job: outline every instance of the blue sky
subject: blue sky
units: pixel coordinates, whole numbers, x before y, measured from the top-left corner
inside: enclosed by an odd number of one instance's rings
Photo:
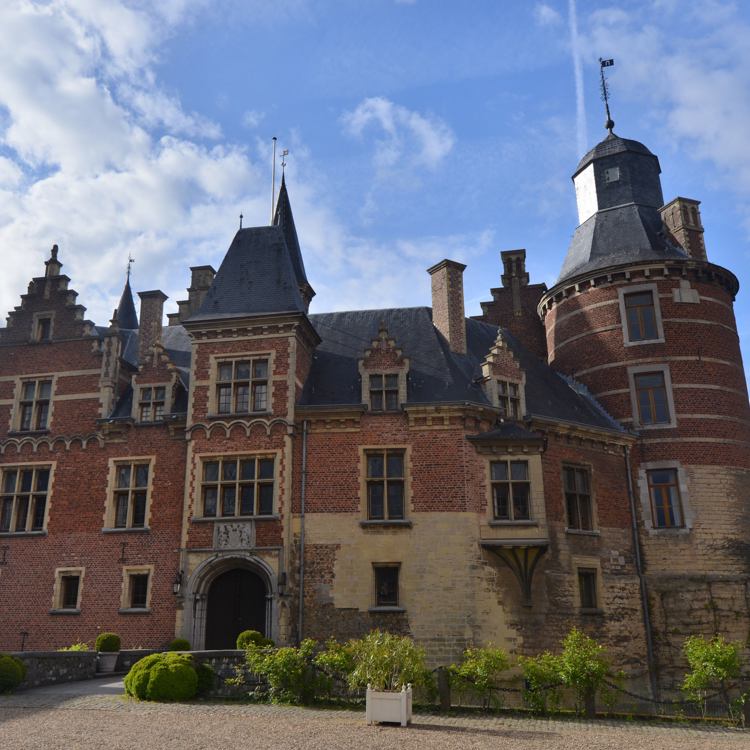
[[[612,108],[618,134],[644,142],[660,159],[665,200],[681,195],[701,200],[709,259],[736,272],[742,285],[736,309],[746,363],[750,356],[750,200],[750,154],[744,134],[750,121],[750,11],[745,3],[722,0],[574,1],[420,0],[70,0],[5,0],[0,9],[0,245],[6,270],[0,279],[0,308],[11,310],[55,241],[89,318],[105,325],[120,294],[128,252],[135,256],[134,289],[162,288],[170,297],[168,312],[189,283],[189,264],[220,263],[243,211],[246,225],[267,223],[270,210],[270,138],[289,150],[287,179],[308,273],[317,294],[312,311],[429,304],[427,267],[446,256],[464,262],[468,315],[500,282],[499,251],[525,246],[533,282],[554,282],[577,222],[571,175],[582,153],[605,135],[598,91],[598,56],[611,57]]]

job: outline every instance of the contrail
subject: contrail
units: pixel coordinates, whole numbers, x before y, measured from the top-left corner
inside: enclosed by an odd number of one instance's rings
[[[576,0],[568,0],[569,24],[571,52],[574,66],[576,97],[576,122],[578,153],[582,154],[587,150],[588,140],[586,122],[583,78],[580,46],[578,32]]]

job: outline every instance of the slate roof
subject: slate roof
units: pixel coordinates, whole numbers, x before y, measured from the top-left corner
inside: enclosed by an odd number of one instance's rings
[[[680,246],[673,243],[656,208],[632,203],[627,205],[599,211],[578,227],[573,236],[557,283],[577,275],[612,266],[649,260],[674,259],[685,259],[689,256]]]
[[[198,321],[287,312],[304,312],[305,308],[300,293],[289,249],[286,243],[283,229],[279,226],[244,228],[237,232],[199,311],[188,320]]]
[[[409,404],[464,402],[488,405],[487,397],[477,381],[481,376],[481,365],[497,336],[498,328],[478,320],[467,319],[467,354],[461,355],[451,351],[446,340],[432,324],[432,310],[426,307],[330,313],[311,315],[310,319],[322,340],[314,355],[311,371],[302,394],[301,405],[316,406],[357,405],[361,403],[361,387],[358,363],[377,335],[382,321],[396,345],[409,360],[409,373],[407,381],[407,400]],[[624,429],[603,412],[590,395],[575,390],[546,364],[525,349],[514,337],[504,331],[504,337],[526,374],[526,411],[531,415],[620,431]]]
[[[574,173],[574,177],[590,163],[596,159],[628,151],[635,153],[652,156],[656,159],[657,157],[643,144],[634,140],[622,138],[613,133],[609,133],[604,140],[599,143],[582,157]]]
[[[129,279],[127,279],[120,299],[116,313],[118,326],[123,329],[137,329],[139,325],[132,294],[131,288],[129,283]]]
[[[277,200],[273,224],[282,228],[289,252],[298,286],[302,287],[309,283],[307,279],[302,256],[292,212],[284,175],[282,175],[281,184]]]

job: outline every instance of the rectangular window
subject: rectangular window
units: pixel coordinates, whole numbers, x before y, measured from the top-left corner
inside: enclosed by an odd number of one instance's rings
[[[399,607],[399,567],[396,565],[374,565],[375,585],[375,607]]]
[[[129,574],[129,600],[128,604],[131,609],[147,609],[148,598],[149,573]]]
[[[670,416],[664,374],[661,370],[655,372],[637,373],[633,375],[639,416],[639,424],[644,425],[670,423]]]
[[[268,407],[268,358],[227,362],[219,362],[217,376],[217,412],[221,414],[241,414],[266,411]]]
[[[492,461],[490,465],[493,502],[493,515],[495,520],[517,521],[530,520],[530,486],[528,461]]]
[[[590,477],[588,469],[576,467],[563,467],[564,485],[568,522],[568,528],[580,530],[593,530],[593,522],[592,503],[590,485]]]
[[[398,410],[399,406],[399,399],[398,374],[370,374],[369,379],[370,407],[372,411],[391,411]]]
[[[404,476],[404,450],[384,450],[382,451],[370,451],[366,452],[367,472],[366,482],[367,486],[368,520],[403,520],[405,516],[404,489],[405,485]]]
[[[117,463],[115,467],[114,514],[114,528],[141,528],[145,527],[149,485],[149,463]]]
[[[21,398],[19,404],[19,420],[18,425],[20,431],[34,431],[47,429],[48,423],[52,381],[47,380],[23,381],[21,385]]]
[[[594,568],[578,568],[578,583],[581,609],[586,610],[593,610],[598,609],[597,588],[597,570]]]
[[[653,291],[643,291],[623,295],[627,320],[628,340],[632,342],[637,341],[655,340],[659,337]]]
[[[40,342],[49,341],[51,338],[51,329],[52,319],[49,317],[41,317],[36,320],[35,336],[35,340]]]
[[[6,467],[2,469],[0,481],[0,533],[24,533],[44,530],[45,517],[48,498],[50,467],[22,467]]]
[[[78,601],[80,582],[80,574],[65,574],[60,577],[60,609],[78,609]]]
[[[658,469],[647,471],[648,486],[651,503],[653,524],[654,528],[679,528],[683,526],[680,491],[678,480],[678,474],[676,469]]]
[[[273,515],[274,506],[274,480],[275,476],[274,457],[233,457],[203,461],[202,491],[203,517],[262,516]]]
[[[520,415],[520,389],[519,384],[509,381],[497,380],[498,404],[502,416],[507,419],[518,419]]]
[[[158,387],[141,387],[139,395],[139,409],[138,413],[140,422],[152,422],[164,420],[165,409],[166,387],[160,386]]]

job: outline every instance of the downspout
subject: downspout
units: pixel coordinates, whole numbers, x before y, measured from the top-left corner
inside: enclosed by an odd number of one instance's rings
[[[656,665],[654,653],[650,613],[646,582],[643,570],[643,564],[637,524],[636,508],[631,470],[630,451],[629,446],[624,446],[624,458],[627,477],[628,496],[630,505],[632,530],[636,568],[639,579],[642,609],[647,650],[647,657],[649,676],[652,698],[655,702],[659,700],[659,690],[656,675]]]
[[[302,432],[302,457],[301,480],[300,505],[300,530],[299,553],[299,601],[298,624],[298,642],[303,641],[304,601],[305,543],[305,508],[306,488],[307,466],[307,439],[308,421],[303,419]]]

